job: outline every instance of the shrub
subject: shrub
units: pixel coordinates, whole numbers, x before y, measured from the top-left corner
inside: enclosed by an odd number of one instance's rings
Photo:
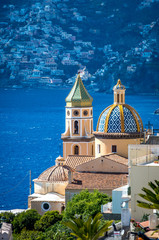
[[[74,195],[72,199],[68,203],[65,210],[63,214],[64,218],[65,219],[69,219],[75,216],[75,215],[79,215],[86,216],[84,217],[90,216],[94,217],[97,213],[101,211],[101,205],[105,204],[108,202],[112,201],[111,196],[110,198],[107,194],[101,193],[97,190],[95,190],[92,192],[91,193],[87,190],[83,190],[78,194]]]
[[[42,231],[44,232],[45,231],[51,226],[58,222],[62,220],[62,215],[60,215],[58,211],[49,211],[45,213],[40,219],[40,220],[35,223],[35,230]]]
[[[46,240],[46,239],[43,233],[42,232],[34,231],[30,231],[23,229],[25,230],[22,230],[21,234],[17,235],[14,235],[14,239],[17,240]]]
[[[40,219],[41,216],[40,215],[36,210],[32,209],[30,210],[28,210],[25,212],[20,213],[16,216],[15,217],[12,223],[13,225],[14,234],[15,233],[19,233],[25,228],[27,230],[34,230],[34,225],[36,221]]]
[[[12,223],[13,219],[14,221],[15,216],[16,215],[11,212],[4,212],[0,214],[0,219],[3,218],[4,218],[6,223]]]

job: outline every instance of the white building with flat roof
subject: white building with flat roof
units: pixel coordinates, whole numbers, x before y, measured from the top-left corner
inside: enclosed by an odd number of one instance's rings
[[[136,221],[140,221],[142,218],[144,214],[150,214],[154,211],[148,209],[142,208],[137,206],[137,200],[142,200],[142,198],[138,196],[139,193],[143,193],[142,191],[142,187],[149,188],[148,183],[149,181],[154,182],[154,180],[159,180],[159,145],[140,144],[142,145],[129,145],[129,154],[128,158],[129,164],[129,182],[131,189],[131,217],[135,219]]]

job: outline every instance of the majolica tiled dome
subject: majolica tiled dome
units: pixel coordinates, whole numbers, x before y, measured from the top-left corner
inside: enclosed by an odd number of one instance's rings
[[[125,103],[125,89],[124,85],[122,85],[120,80],[118,80],[118,82],[113,89],[114,91],[114,104],[106,108],[100,115],[97,126],[97,132],[108,133],[138,133],[143,132],[143,126],[142,121],[139,115],[135,110],[135,109]]]
[[[142,121],[138,113],[130,106],[126,104],[113,104],[104,110],[101,114],[98,121],[97,130],[98,132],[115,133],[122,133],[120,132],[127,133],[138,133],[143,131],[143,128]]]

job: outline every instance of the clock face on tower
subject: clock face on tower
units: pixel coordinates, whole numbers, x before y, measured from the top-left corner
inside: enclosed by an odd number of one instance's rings
[[[76,116],[80,115],[79,114],[79,111],[75,110],[74,110],[73,114]]]

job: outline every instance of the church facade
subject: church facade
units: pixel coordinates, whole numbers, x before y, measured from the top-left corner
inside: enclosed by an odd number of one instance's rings
[[[40,214],[42,214],[46,211],[51,210],[58,210],[60,213],[63,209],[66,202],[72,198],[73,195],[84,189],[88,189],[90,191],[97,189],[100,191],[111,195],[113,189],[127,184],[128,180],[128,144],[140,144],[143,138],[143,126],[142,121],[138,113],[130,106],[125,103],[125,87],[122,85],[120,79],[114,87],[114,103],[110,106],[103,110],[99,117],[97,125],[96,131],[93,131],[93,115],[92,98],[87,91],[79,73],[72,89],[66,98],[65,119],[65,131],[61,136],[63,143],[63,157],[58,157],[56,160],[56,165],[44,171],[38,178],[34,180],[34,193],[28,197],[29,208],[37,209]]]

